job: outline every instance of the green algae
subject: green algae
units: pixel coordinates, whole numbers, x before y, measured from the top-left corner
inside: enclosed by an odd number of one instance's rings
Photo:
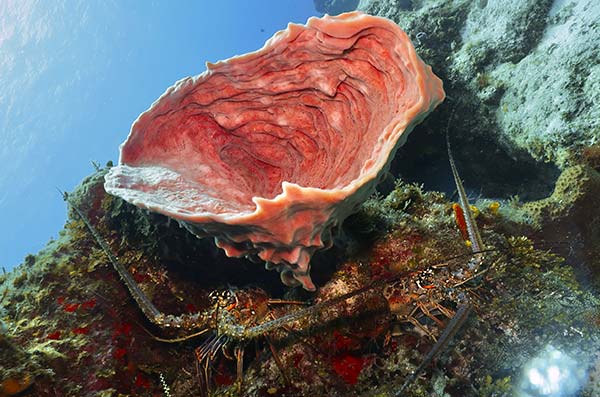
[[[483,397],[510,397],[515,395],[515,391],[512,385],[511,377],[505,377],[494,380],[490,375],[486,376],[482,385],[480,389],[480,395]]]

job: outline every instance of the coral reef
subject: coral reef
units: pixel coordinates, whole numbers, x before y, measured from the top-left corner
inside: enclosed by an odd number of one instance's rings
[[[600,166],[598,96],[598,6],[594,1],[422,0],[360,0],[359,9],[394,19],[411,37],[420,56],[444,79],[451,106],[443,106],[419,126],[391,168],[404,179],[388,178],[358,212],[344,221],[331,251],[315,253],[311,263],[316,292],[282,286],[278,276],[245,259],[228,258],[209,241],[200,240],[165,216],[147,212],[103,191],[104,169],[88,177],[68,197],[88,218],[152,302],[164,313],[199,313],[209,308],[216,293],[227,291],[240,299],[230,304],[252,314],[256,323],[308,312],[257,338],[245,341],[217,340],[210,334],[188,339],[176,330],[161,330],[146,319],[80,218],[72,211],[59,237],[8,274],[0,275],[0,397],[103,396],[393,396],[418,367],[466,302],[472,311],[457,335],[404,391],[406,397],[443,396],[523,397],[544,395],[538,387],[562,388],[563,394],[593,397],[600,391],[600,262],[600,217],[596,205],[600,192]],[[450,193],[454,188],[445,157],[444,130],[450,133],[459,168],[468,184],[482,189],[474,207],[485,250],[475,256],[468,246],[466,226],[452,198],[429,188],[433,185]],[[425,185],[409,183],[417,175]]]
[[[363,293],[302,318],[246,344],[243,382],[237,382],[233,346],[226,345],[212,360],[209,373],[210,395],[272,396],[335,395],[391,396],[427,353],[461,299],[468,298],[475,310],[454,343],[407,389],[406,396],[440,395],[457,396],[509,396],[521,387],[522,368],[549,344],[575,357],[585,370],[593,370],[600,346],[598,323],[600,301],[578,283],[572,269],[558,256],[537,248],[530,238],[507,235],[506,209],[480,205],[477,219],[488,251],[481,272],[470,275],[474,265],[454,218],[452,204],[440,193],[424,191],[420,186],[399,182],[387,198],[372,197],[346,225],[343,242],[314,258],[315,281],[322,287],[315,293],[282,287],[277,277],[244,260],[226,257],[207,241],[198,240],[162,215],[150,214],[102,191],[103,171],[90,176],[70,195],[106,240],[146,294],[165,313],[196,312],[208,307],[210,293],[230,285],[283,301],[270,305],[265,316],[281,317],[304,307],[289,301],[327,302],[341,294],[365,288]],[[77,215],[72,213],[59,238],[38,254],[29,256],[20,267],[0,279],[1,348],[0,361],[0,394],[32,396],[88,396],[136,395],[202,396],[206,386],[194,352],[203,346],[202,337],[169,344],[155,339],[182,336],[157,329],[145,319]],[[584,397],[600,386],[593,381],[583,388]],[[520,231],[535,236],[535,228],[523,224]],[[449,287],[445,280],[465,280]],[[416,302],[410,293],[421,294]]]

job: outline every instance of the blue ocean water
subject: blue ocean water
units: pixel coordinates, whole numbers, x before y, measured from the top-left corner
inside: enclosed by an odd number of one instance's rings
[[[61,229],[66,217],[65,205],[55,188],[70,190],[92,171],[91,159],[101,164],[118,159],[118,146],[126,137],[132,121],[179,78],[204,72],[204,61],[215,61],[258,49],[275,31],[285,28],[288,22],[304,23],[309,16],[318,15],[311,0],[265,0],[249,2],[233,0],[160,2],[155,1],[1,0],[0,5],[0,225],[0,266],[8,270],[19,264],[27,253],[35,253]]]

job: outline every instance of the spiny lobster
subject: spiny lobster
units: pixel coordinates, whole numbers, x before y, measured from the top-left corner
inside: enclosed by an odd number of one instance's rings
[[[392,277],[375,280],[357,289],[319,303],[292,311],[276,319],[269,307],[275,304],[306,304],[301,302],[270,299],[265,292],[258,289],[230,290],[213,291],[210,295],[211,304],[207,309],[197,313],[176,315],[162,313],[143,292],[134,279],[86,216],[73,202],[67,193],[60,192],[80,218],[108,258],[139,307],[148,320],[163,329],[178,329],[192,333],[182,337],[173,339],[154,338],[166,342],[179,342],[200,336],[208,336],[196,351],[197,361],[204,364],[204,375],[207,388],[209,365],[217,353],[230,342],[236,341],[234,352],[237,363],[238,381],[242,378],[244,342],[264,335],[268,338],[269,333],[344,302],[374,289],[380,289],[398,323],[406,323],[432,338],[436,342],[416,370],[411,373],[400,389],[394,392],[399,397],[432,359],[444,348],[465,322],[471,310],[468,297],[458,288],[487,271],[482,266],[487,252],[495,251],[485,249],[452,155],[449,138],[446,134],[449,159],[461,206],[464,212],[472,252],[468,255],[460,255],[453,259],[472,258],[459,269],[451,268],[449,260],[438,263],[431,263],[419,270],[397,274]],[[429,319],[444,331],[437,336],[432,333],[424,323],[423,319]],[[446,300],[459,302],[455,310],[441,304]],[[273,347],[269,341],[275,360],[281,366]]]

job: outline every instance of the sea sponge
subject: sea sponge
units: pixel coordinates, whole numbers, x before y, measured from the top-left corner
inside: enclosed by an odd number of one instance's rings
[[[120,164],[110,170],[105,179],[106,191],[136,205],[173,217],[199,237],[210,236],[230,256],[257,254],[271,268],[278,268],[286,285],[301,283],[308,291],[315,288],[309,276],[309,262],[314,251],[331,246],[331,232],[372,193],[378,180],[387,170],[396,150],[406,139],[411,129],[444,99],[442,83],[417,55],[407,36],[393,21],[354,12],[332,17],[310,18],[306,25],[291,24],[268,40],[260,50],[209,65],[203,74],[181,80],[168,90],[136,120],[126,141],[121,147]]]

